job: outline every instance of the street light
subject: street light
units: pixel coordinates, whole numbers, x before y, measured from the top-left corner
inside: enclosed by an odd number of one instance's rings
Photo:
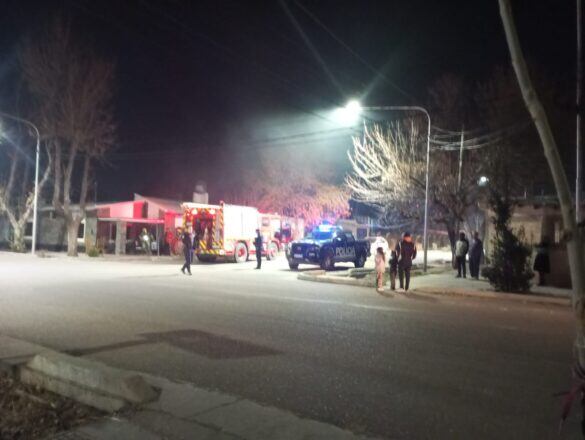
[[[32,237],[31,252],[34,256],[36,249],[36,241],[37,219],[38,195],[39,166],[40,150],[40,133],[36,125],[29,121],[25,119],[12,115],[0,111],[0,116],[25,124],[29,126],[34,130],[36,137],[36,149],[35,172],[35,179],[33,209],[33,224]]]
[[[423,271],[427,272],[428,234],[428,215],[429,193],[430,146],[431,120],[429,113],[425,108],[418,106],[374,106],[362,107],[357,100],[352,100],[337,114],[347,121],[351,120],[350,116],[353,115],[354,119],[357,119],[363,110],[374,111],[415,111],[423,113],[427,117],[428,123],[427,139],[426,160],[425,193],[424,222],[423,239],[424,254],[423,263]]]

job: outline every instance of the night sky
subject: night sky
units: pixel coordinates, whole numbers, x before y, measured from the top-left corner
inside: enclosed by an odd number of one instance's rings
[[[342,179],[351,132],[336,125],[330,118],[331,110],[356,96],[366,105],[425,104],[429,87],[441,74],[456,73],[473,82],[486,78],[495,67],[510,64],[496,0],[426,1],[253,1],[31,1],[1,1],[0,32],[0,110],[10,110],[14,104],[17,44],[27,32],[33,31],[53,14],[61,13],[72,18],[74,28],[95,46],[98,52],[116,61],[116,117],[118,125],[118,147],[96,174],[99,200],[127,199],[135,192],[156,196],[188,197],[197,179],[207,180],[212,200],[220,198],[228,175],[253,166],[258,154],[264,150],[292,149],[302,158],[332,166]],[[519,32],[528,58],[556,78],[564,78],[568,85],[574,79],[575,2],[554,0],[514,1]]]

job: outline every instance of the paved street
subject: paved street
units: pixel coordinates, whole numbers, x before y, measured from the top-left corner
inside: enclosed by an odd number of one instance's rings
[[[134,369],[241,396],[361,433],[394,439],[541,439],[555,438],[561,401],[552,395],[569,387],[573,324],[569,309],[492,300],[398,295],[392,298],[377,295],[373,289],[299,281],[283,259],[264,263],[262,271],[253,271],[254,263],[194,265],[192,278],[179,273],[180,263],[92,259],[42,258],[0,252],[0,332],[74,354],[92,357],[117,367]],[[574,415],[563,438],[578,438]]]

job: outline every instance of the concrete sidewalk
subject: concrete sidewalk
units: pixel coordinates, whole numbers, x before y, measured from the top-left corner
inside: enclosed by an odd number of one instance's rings
[[[157,440],[161,439],[179,440],[206,439],[210,440],[245,439],[255,440],[260,439],[313,439],[317,440],[340,439],[366,439],[350,432],[329,424],[302,418],[274,407],[260,405],[252,401],[227,394],[198,388],[190,384],[174,382],[164,378],[133,372],[139,374],[151,385],[160,390],[160,397],[154,402],[113,415],[70,431],[51,436],[46,440]],[[6,336],[0,335],[0,368],[11,371],[40,353],[52,353],[50,349]],[[96,369],[101,365],[96,362]]]

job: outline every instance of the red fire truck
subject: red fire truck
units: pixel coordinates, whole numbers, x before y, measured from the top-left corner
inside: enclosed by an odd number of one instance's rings
[[[222,202],[218,205],[191,203],[186,203],[182,205],[184,211],[183,218],[183,226],[194,234],[195,252],[200,261],[213,261],[219,258],[230,259],[238,263],[247,261],[250,256],[255,254],[254,241],[256,234],[256,229],[260,229],[263,236],[263,255],[270,260],[276,258],[279,250],[279,243],[270,227],[270,220],[268,227],[264,226],[263,217],[256,208],[250,207],[226,204]]]

